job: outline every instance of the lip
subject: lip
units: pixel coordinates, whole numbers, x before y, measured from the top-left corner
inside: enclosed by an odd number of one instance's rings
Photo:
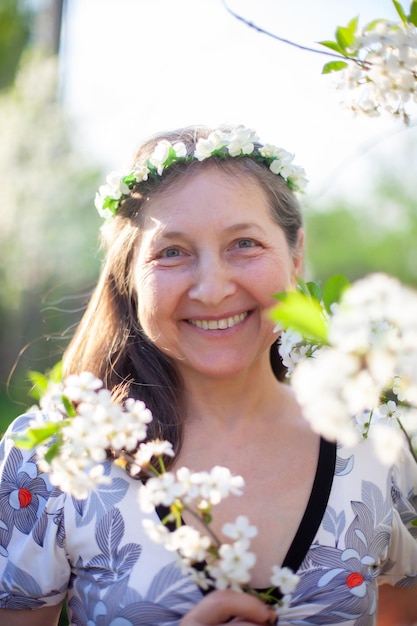
[[[250,311],[245,311],[240,313],[213,317],[212,316],[189,318],[187,321],[190,325],[198,329],[206,331],[219,331],[230,330],[241,324],[247,319],[250,314]]]

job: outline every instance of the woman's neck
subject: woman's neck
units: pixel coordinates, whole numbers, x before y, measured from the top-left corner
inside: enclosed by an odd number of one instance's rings
[[[221,379],[193,376],[185,376],[185,393],[187,412],[186,420],[203,422],[207,419],[211,423],[215,422],[222,428],[232,427],[236,421],[240,424],[244,422],[250,423],[254,418],[258,419],[270,410],[276,410],[282,396],[285,385],[277,381],[269,365],[264,366],[259,362],[259,367],[250,372],[245,372],[231,378]]]

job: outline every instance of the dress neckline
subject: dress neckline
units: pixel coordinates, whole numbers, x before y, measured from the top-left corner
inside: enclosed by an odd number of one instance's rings
[[[327,506],[334,478],[336,459],[337,444],[321,437],[316,471],[308,502],[302,518],[281,566],[290,568],[293,572],[297,572],[308,552],[323,519]],[[170,513],[169,508],[162,505],[155,508],[161,521]],[[171,532],[176,528],[175,523],[168,522],[166,526]],[[276,592],[275,597],[279,598],[280,594]],[[261,592],[266,589],[256,589]]]

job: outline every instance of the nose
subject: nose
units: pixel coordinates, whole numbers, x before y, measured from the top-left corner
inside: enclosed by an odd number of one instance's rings
[[[190,299],[198,301],[206,305],[215,306],[219,304],[226,298],[234,294],[236,290],[236,285],[232,269],[220,258],[211,256],[211,255],[199,260],[193,276],[193,283],[190,288],[188,294]]]

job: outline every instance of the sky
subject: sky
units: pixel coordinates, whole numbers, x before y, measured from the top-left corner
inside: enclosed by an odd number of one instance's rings
[[[348,194],[355,198],[367,192],[377,163],[401,151],[404,143],[417,138],[415,129],[404,129],[402,124],[387,117],[377,118],[354,117],[340,105],[340,93],[334,89],[332,77],[321,75],[321,68],[328,58],[277,41],[257,32],[230,15],[221,0],[69,0],[63,37],[61,74],[64,101],[75,123],[77,142],[105,170],[125,170],[138,143],[154,132],[186,125],[236,123],[256,129],[262,141],[275,144],[295,154],[294,162],[305,167],[310,183],[308,192],[314,198],[325,202],[329,195]],[[335,28],[359,15],[361,25],[378,17],[397,19],[391,0],[227,0],[231,9],[263,28],[302,45],[320,49],[319,40],[334,39]]]

